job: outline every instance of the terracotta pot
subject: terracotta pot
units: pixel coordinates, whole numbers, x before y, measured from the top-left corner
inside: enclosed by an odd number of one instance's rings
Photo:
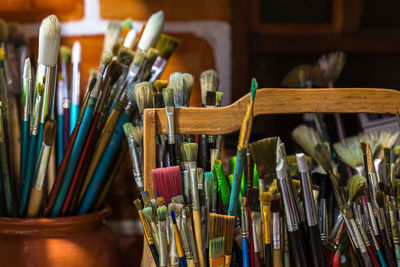
[[[104,224],[104,220],[110,213],[110,209],[106,208],[97,212],[80,216],[73,216],[57,218],[34,218],[30,219],[16,218],[0,218],[0,266],[5,267],[41,266],[46,267],[56,267],[71,266],[78,267],[82,266],[89,267],[93,266],[100,267],[119,266],[119,253],[117,241],[111,232]]]

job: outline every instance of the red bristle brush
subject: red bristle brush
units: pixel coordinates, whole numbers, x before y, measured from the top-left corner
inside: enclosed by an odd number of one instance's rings
[[[181,172],[179,166],[175,166],[171,167],[153,169],[152,174],[153,186],[156,197],[163,197],[167,205],[171,202],[172,198],[176,196],[183,195],[182,184]]]

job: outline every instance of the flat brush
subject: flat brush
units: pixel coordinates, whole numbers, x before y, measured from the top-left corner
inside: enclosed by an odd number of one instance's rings
[[[149,81],[153,82],[159,78],[163,72],[166,66],[169,59],[174,52],[177,48],[179,46],[180,42],[179,40],[169,35],[163,34],[162,33],[157,43],[155,48],[159,51],[159,54],[152,67],[151,71],[152,75]]]
[[[224,244],[225,242],[224,237],[220,237],[210,240],[210,246],[209,265],[211,267],[223,267],[224,265]]]
[[[168,132],[167,139],[168,146],[169,160],[169,164],[172,166],[176,166],[177,162],[175,147],[175,134],[174,129],[175,131],[174,122],[174,90],[171,88],[165,88],[162,93],[164,102],[167,119]]]
[[[42,203],[46,174],[48,164],[57,129],[56,127],[57,123],[53,119],[46,122],[44,130],[42,146],[36,170],[36,179],[31,191],[30,198],[27,210],[27,217],[38,217],[39,213],[40,207]]]
[[[255,95],[258,85],[254,78],[252,81],[251,87],[250,102],[247,109],[240,132],[239,137],[235,167],[234,175],[234,179],[232,185],[228,215],[236,216],[237,212],[237,207],[242,177],[246,151],[248,146],[248,141],[250,137],[251,127],[252,129],[254,103]]]
[[[307,228],[308,238],[310,240],[311,248],[311,253],[314,266],[323,266],[325,265],[319,229],[314,200],[312,194],[311,181],[309,173],[308,165],[304,153],[299,153],[301,154],[296,154],[297,165],[300,173],[301,179],[302,196],[306,218],[307,224],[306,223]]]
[[[162,196],[165,200],[166,205],[167,204],[171,203],[172,198],[176,196],[183,195],[182,188],[182,181],[180,168],[177,166],[172,166],[174,167],[162,168],[152,170],[152,174],[153,186],[155,194],[158,198]]]
[[[144,207],[142,211],[143,213],[143,214],[150,225],[152,233],[157,250],[160,252],[159,246],[158,231],[156,223],[156,218],[154,214],[153,209],[152,207]]]
[[[77,137],[84,115],[86,107],[87,106],[90,94],[90,91],[87,91],[80,111],[76,125],[73,132],[70,137],[67,148],[65,151],[64,156],[56,174],[56,178],[53,186],[50,193],[49,198],[42,214],[46,217],[50,216],[59,191],[62,185],[63,181],[64,174],[66,173],[67,168]]]
[[[167,236],[166,232],[167,230],[166,219],[167,207],[165,206],[161,206],[157,208],[158,226],[158,236],[159,242],[160,262],[159,266],[161,267],[165,267],[168,265],[167,248],[168,244],[167,243]]]
[[[161,266],[160,265],[159,258],[159,254],[154,243],[154,241],[149,224],[148,223],[144,216],[143,211],[143,207],[142,203],[139,198],[133,201],[133,202],[137,209],[142,226],[145,238],[152,254],[154,261],[157,267]]]

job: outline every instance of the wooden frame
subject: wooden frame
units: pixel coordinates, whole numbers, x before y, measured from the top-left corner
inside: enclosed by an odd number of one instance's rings
[[[252,29],[258,33],[265,34],[317,34],[336,33],[340,33],[342,29],[344,21],[344,0],[332,0],[332,4],[331,23],[290,23],[286,24],[280,23],[261,23],[258,16],[260,8],[259,7],[259,0],[251,0],[250,5],[251,23]]]
[[[400,92],[395,90],[387,89],[363,88],[308,89],[259,89],[256,94],[254,110],[254,116],[265,114],[325,113],[390,113],[394,115],[400,104]],[[196,134],[226,134],[239,130],[249,102],[249,93],[229,106],[218,108],[181,108],[175,109],[175,133]],[[156,168],[156,150],[155,135],[168,133],[165,109],[144,109],[144,180],[145,190],[149,191],[150,195],[154,196],[152,185],[151,170]],[[142,266],[149,267],[152,261],[147,245],[144,245],[144,255],[142,261]]]

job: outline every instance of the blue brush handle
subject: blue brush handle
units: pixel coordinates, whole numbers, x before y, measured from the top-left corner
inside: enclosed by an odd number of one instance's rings
[[[71,104],[70,111],[70,126],[69,128],[70,132],[69,134],[71,135],[73,131],[77,121],[79,112],[79,105],[77,104]]]
[[[247,238],[242,238],[242,266],[244,267],[248,267],[250,266],[249,259],[248,245],[248,241]]]
[[[33,165],[34,169],[34,172],[36,169],[36,165],[39,158],[41,148],[42,144],[43,135],[44,127],[45,123],[40,123],[39,125],[39,129],[37,137],[36,143],[35,160],[35,164]]]
[[[185,257],[180,257],[179,260],[179,264],[180,262],[179,266],[182,267],[187,267],[187,263]]]
[[[384,257],[381,250],[377,250],[378,257],[381,265],[381,267],[387,267],[387,265],[385,261]]]
[[[400,267],[400,246],[399,244],[395,244],[395,253],[397,266]]]
[[[59,166],[62,160],[64,150],[63,137],[63,124],[64,116],[62,115],[58,115],[57,118],[57,140],[57,167]]]
[[[38,136],[36,135],[31,135],[30,138],[29,143],[29,147],[27,161],[26,170],[25,168],[24,176],[20,176],[24,178],[25,179],[21,179],[21,193],[20,191],[21,197],[19,207],[18,216],[20,217],[24,217],[28,199],[29,199],[29,196],[31,185],[33,182],[34,175],[36,163],[34,157],[35,157],[36,149],[36,144]]]
[[[229,206],[228,215],[232,216],[236,216],[240,190],[241,188],[241,184],[244,165],[244,164],[246,157],[246,148],[238,148],[237,153],[233,180]]]
[[[103,181],[106,176],[107,171],[110,167],[113,162],[112,160],[116,155],[124,137],[123,125],[131,119],[131,113],[123,112],[120,117],[117,123],[112,136],[109,141],[99,162],[88,187],[85,193],[81,204],[79,209],[78,214],[85,214],[90,211],[91,208],[101,187]]]
[[[23,179],[24,177],[25,170],[26,166],[27,156],[29,147],[29,129],[30,125],[29,124],[29,120],[27,121],[21,121],[21,157],[20,174],[21,178],[19,179]]]
[[[108,114],[112,114],[111,113],[113,109],[116,104],[116,103],[114,100],[109,110]]]
[[[78,133],[77,138],[72,151],[70,159],[68,163],[66,171],[63,178],[61,186],[56,199],[50,217],[57,217],[61,211],[61,209],[63,204],[71,182],[75,169],[77,163],[79,159],[88,131],[89,131],[94,111],[95,103],[91,103],[87,107],[85,111],[83,119]]]

